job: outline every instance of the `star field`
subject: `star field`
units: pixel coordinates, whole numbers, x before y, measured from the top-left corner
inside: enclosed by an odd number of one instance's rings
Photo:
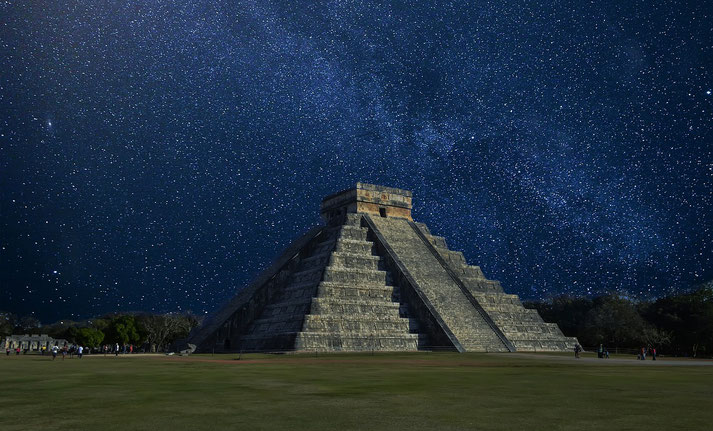
[[[269,264],[285,246],[318,221],[320,198],[361,181],[413,190],[415,217],[507,289],[526,298],[545,298],[562,292],[588,296],[615,290],[636,297],[660,296],[713,278],[713,4],[709,1],[444,2],[292,1],[68,1],[62,2],[1,2],[0,14],[0,309],[50,320],[116,311],[212,311]]]

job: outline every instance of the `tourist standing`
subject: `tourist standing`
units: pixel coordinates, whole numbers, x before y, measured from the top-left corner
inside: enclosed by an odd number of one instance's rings
[[[10,348],[8,347],[6,347],[6,356],[9,356],[10,354]]]
[[[84,350],[83,346],[79,345],[77,349],[77,354],[79,359],[81,359],[83,355],[83,350]]]
[[[581,347],[578,343],[576,344],[575,345],[574,350],[575,354],[575,358],[580,358],[580,355]]]
[[[65,344],[63,347],[61,352],[62,356],[62,360],[64,360],[68,352],[68,346]]]
[[[52,354],[52,358],[53,362],[55,360],[59,349],[57,345],[54,345],[51,350]]]
[[[19,347],[18,346],[15,350],[16,356],[19,356],[20,354],[21,348]]]
[[[118,356],[119,352],[119,348],[120,348],[118,343],[116,343],[115,346],[115,356]]]
[[[652,348],[651,351],[652,356],[652,360],[656,360],[657,353],[656,348]]]

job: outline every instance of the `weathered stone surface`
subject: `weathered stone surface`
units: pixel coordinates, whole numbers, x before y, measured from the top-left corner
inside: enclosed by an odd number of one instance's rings
[[[379,217],[372,220],[389,245],[394,251],[432,305],[439,313],[441,318],[466,351],[481,351],[496,352],[509,350],[489,325],[481,313],[477,310],[452,278],[441,265],[414,230],[407,220],[384,218]]]
[[[425,225],[411,221],[412,193],[402,190],[358,183],[357,187],[325,198],[321,210],[326,226],[313,229],[299,239],[261,276],[191,334],[187,341],[197,345],[198,351],[267,351],[271,350],[354,351],[376,350],[395,351],[441,348],[465,351],[563,350],[571,348],[576,340],[564,337],[556,325],[543,322],[535,310],[524,309],[517,295],[507,295],[497,281],[487,279],[479,267],[468,265],[462,253],[448,249],[444,238],[432,235]]]
[[[546,323],[542,320],[536,310],[524,309],[517,295],[509,295],[504,292],[499,282],[485,279],[480,268],[467,265],[464,259],[452,258],[453,252],[447,249],[445,241],[439,237],[432,236],[424,226],[418,226],[451,268],[457,274],[464,284],[506,336],[519,351],[556,350],[572,350],[577,342],[575,338],[564,336],[556,324]]]

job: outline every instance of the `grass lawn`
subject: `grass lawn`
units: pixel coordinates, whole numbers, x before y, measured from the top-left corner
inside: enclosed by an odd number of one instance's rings
[[[699,430],[710,429],[713,418],[713,366],[643,366],[636,361],[604,364],[594,361],[567,361],[553,356],[437,353],[377,354],[298,355],[243,355],[240,361],[236,355],[176,357],[153,356],[113,357],[96,356],[62,361],[40,356],[0,357],[0,431],[51,428],[78,430],[142,430],[225,429],[340,430],[355,429],[378,430],[458,429],[517,430],[610,430],[671,429]]]

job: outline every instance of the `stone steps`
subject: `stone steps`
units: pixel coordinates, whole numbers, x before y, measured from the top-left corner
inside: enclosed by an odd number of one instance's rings
[[[329,262],[329,266],[334,267],[353,268],[376,271],[381,270],[381,258],[378,256],[359,254],[340,252],[334,252],[330,257]]]
[[[465,265],[458,265],[460,266],[453,265],[449,265],[453,271],[459,278],[463,277],[474,280],[486,280],[482,271],[479,267],[475,266]]]
[[[338,252],[343,252],[355,254],[372,255],[373,243],[367,241],[344,239],[339,239],[336,243],[334,250]]]
[[[250,325],[249,334],[256,335],[272,333],[290,332],[299,331],[303,325],[303,316],[299,315],[300,316],[294,316],[290,319],[285,318],[285,316],[280,316],[272,318],[257,319]]]
[[[426,237],[436,249],[443,249],[447,251],[447,252],[451,252],[448,250],[446,242],[444,237],[432,235],[426,235]],[[456,253],[458,252],[453,252]]]
[[[339,232],[338,237],[340,239],[356,240],[363,241],[367,241],[367,237],[368,229],[355,226],[342,226]]]
[[[385,350],[392,351],[417,350],[419,343],[426,339],[416,333],[418,325],[415,321],[401,317],[407,308],[398,302],[400,296],[397,288],[390,286],[391,275],[382,269],[383,263],[381,258],[372,254],[373,243],[368,240],[368,229],[361,227],[361,216],[346,216],[344,225],[329,227],[319,243],[313,248],[312,255],[302,260],[298,271],[291,275],[290,284],[273,299],[274,303],[265,306],[259,318],[254,321],[240,340],[242,350],[315,350],[319,351],[366,350]]]
[[[574,346],[576,342],[575,340],[567,340],[560,338],[560,341],[542,341],[538,339],[522,340],[515,341],[514,343],[518,351],[565,351],[569,350],[573,351]]]
[[[474,307],[469,298],[442,265],[438,259],[406,220],[371,217],[372,221],[400,261],[417,284],[420,290],[434,309],[438,311],[441,319],[463,348],[467,351],[507,351],[507,348],[496,332],[492,329],[479,310]],[[434,236],[436,244],[445,248],[445,243]]]
[[[493,311],[488,311],[488,313],[495,322],[501,324],[505,322],[516,322],[517,324],[534,323],[542,323],[543,321],[539,315],[535,315],[520,313],[505,312]]]
[[[347,214],[344,220],[343,221],[342,227],[347,226],[352,226],[361,227],[362,215],[360,214]]]
[[[519,325],[512,322],[508,322],[500,326],[502,330],[507,333],[528,333],[549,334],[547,333],[557,334],[561,337],[561,332],[556,325],[544,323],[540,324],[527,324]]]
[[[549,341],[560,341],[564,338],[561,334],[541,333],[523,333],[521,334],[513,334],[511,340],[512,342],[519,341],[535,340],[551,342]]]
[[[505,335],[515,346],[519,350],[565,350],[573,347],[576,340],[564,337],[556,324],[550,324],[544,323],[538,313],[534,310],[529,311],[524,308],[518,296],[505,294],[499,282],[486,279],[480,267],[467,265],[462,253],[452,251],[447,249],[445,240],[440,237],[432,236],[424,224],[417,224],[442,258]]]
[[[371,333],[379,332],[390,333],[408,333],[417,328],[418,326],[416,322],[409,319],[392,316],[388,318],[385,316],[374,317],[370,316],[331,316],[309,315],[304,318],[303,331],[308,332],[333,332],[344,333],[348,332]]]
[[[329,261],[330,253],[326,252],[319,252],[321,253],[316,253],[309,257],[302,259],[300,263],[300,270],[306,270],[314,268],[322,269],[326,266]]]
[[[313,298],[311,306],[311,314],[336,315],[347,315],[370,314],[376,316],[382,315],[387,316],[394,316],[398,317],[400,314],[400,305],[396,303],[380,301],[372,301],[347,299],[321,298]]]
[[[317,289],[317,297],[341,298],[345,299],[356,298],[372,299],[386,301],[391,301],[398,295],[393,286],[374,286],[356,285],[339,284],[327,282],[321,282]]]
[[[331,253],[334,249],[336,245],[336,238],[331,238],[333,239],[328,239],[319,243],[315,245],[313,255],[327,253]]]
[[[260,317],[263,318],[268,318],[283,315],[287,316],[298,315],[303,315],[308,312],[311,305],[311,298],[304,298],[300,300],[287,301],[270,304],[265,307]]]
[[[280,302],[297,301],[301,301],[310,299],[314,296],[316,291],[318,287],[318,283],[314,283],[303,284],[291,286],[282,291],[278,299]]]
[[[260,334],[243,336],[241,340],[241,351],[289,350],[334,351],[410,351],[417,350],[419,343],[423,338],[417,334],[384,334],[380,333],[370,334],[337,334],[330,332],[306,332],[290,331],[266,335]]]
[[[264,334],[253,334],[243,335],[240,340],[240,351],[281,351],[294,350],[295,342],[298,331],[289,331],[287,332],[283,332]]]
[[[502,293],[473,293],[473,295],[483,306],[486,304],[512,304],[517,306],[522,307],[522,303],[521,303],[518,295]]]
[[[409,351],[418,350],[419,338],[419,334],[407,334],[390,336],[379,334],[363,334],[356,336],[345,336],[341,334],[308,332],[298,333],[295,343],[296,348],[303,350],[330,351]]]
[[[296,316],[280,315],[268,318],[257,319],[251,325],[249,332],[254,335],[264,334],[270,332],[288,332],[292,331],[319,332],[358,333],[383,334],[394,334],[407,333],[418,327],[417,322],[394,315],[388,316],[348,316],[320,315],[310,314],[312,315]]]
[[[387,274],[385,271],[364,269],[346,268],[340,267],[328,266],[324,271],[322,281],[337,283],[360,285],[362,284],[379,285],[383,285],[387,284]]]
[[[521,305],[515,304],[501,303],[497,304],[489,303],[485,302],[480,305],[488,312],[504,312],[509,313],[530,314],[528,313],[523,313],[523,308]]]
[[[293,273],[290,279],[290,284],[299,284],[311,282],[319,282],[321,278],[323,268],[313,267]]]
[[[463,276],[464,277],[459,277],[463,283],[473,294],[478,293],[503,293],[504,291],[499,281]]]

